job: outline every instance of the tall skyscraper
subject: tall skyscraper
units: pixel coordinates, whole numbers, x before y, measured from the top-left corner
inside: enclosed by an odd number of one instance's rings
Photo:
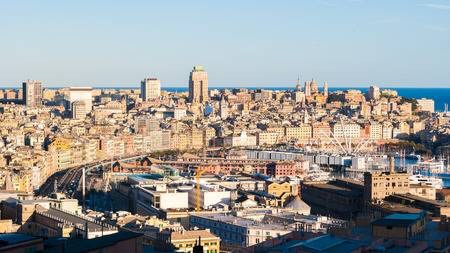
[[[70,87],[69,90],[69,103],[71,107],[73,103],[74,102],[79,101],[83,101],[85,105],[85,110],[86,114],[90,113],[92,110],[92,87]]]
[[[161,81],[156,78],[147,78],[142,81],[141,82],[141,97],[144,101],[148,101],[152,100],[157,99],[160,97],[161,91],[161,86],[160,82]]]
[[[324,84],[323,92],[324,96],[328,96],[328,84],[326,81]]]
[[[203,66],[194,66],[194,67],[190,74],[189,83],[189,101],[192,103],[204,103],[208,101],[209,100],[208,87],[208,77],[207,73],[204,69]]]
[[[28,80],[22,83],[23,95],[23,101],[26,106],[31,107],[38,107],[42,105],[42,85],[41,81],[35,80]]]

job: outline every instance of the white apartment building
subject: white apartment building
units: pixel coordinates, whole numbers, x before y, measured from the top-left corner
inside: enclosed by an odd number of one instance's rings
[[[92,91],[93,91],[92,87],[70,87],[69,90],[69,97],[68,99],[71,107],[73,103],[77,101],[83,101],[85,104],[85,110],[87,114],[91,112],[92,110]]]
[[[200,205],[202,209],[210,209],[210,207],[214,206],[220,203],[227,204],[225,205],[230,205],[231,199],[231,192],[222,187],[218,185],[213,185],[201,184],[200,189]],[[197,199],[197,194],[195,186],[189,192],[189,207],[194,208],[196,207]]]
[[[151,209],[156,210],[160,209],[164,210],[173,209],[189,209],[188,192],[186,191],[180,191],[176,188],[167,187],[165,183],[160,184],[137,186],[137,205],[140,205],[147,209]]]
[[[360,138],[360,132],[361,128],[359,124],[353,123],[345,123],[343,124],[339,123],[335,123],[332,128],[332,132],[335,138],[341,139],[348,138],[353,139]]]
[[[210,231],[221,238],[222,242],[232,245],[246,247],[254,245],[270,239],[278,237],[291,232],[295,229],[293,226],[287,226],[276,224],[270,224],[259,222],[253,220],[222,213],[216,213],[200,214],[194,213],[190,215],[190,225],[193,227],[197,227],[201,229],[210,229]]]
[[[228,136],[224,138],[224,146],[238,147],[241,146],[256,146],[257,142],[256,136],[250,135],[246,135],[248,134],[244,131],[242,131],[241,134],[236,136],[237,135]]]

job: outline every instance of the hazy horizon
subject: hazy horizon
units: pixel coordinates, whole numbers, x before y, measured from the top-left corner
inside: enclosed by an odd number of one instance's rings
[[[209,85],[209,89],[220,88],[225,88],[229,89],[236,88],[290,88],[294,89],[297,84],[274,85],[276,84],[254,85],[250,85],[243,84],[233,85]],[[57,88],[80,87],[105,88],[122,88],[124,89],[129,88],[131,89],[136,88],[140,89],[140,85],[130,85],[132,84],[124,85],[95,85],[84,84],[62,85],[46,85],[42,83],[43,88]],[[450,86],[399,86],[379,85],[373,84],[381,88],[390,89],[446,89],[450,89]],[[362,85],[329,85],[329,88],[338,88],[340,89],[345,88],[352,89],[365,88],[369,88],[372,84],[366,85],[360,84]],[[188,89],[188,84],[184,85],[182,84],[176,85],[167,85],[161,84],[161,89],[182,88]],[[21,83],[17,85],[1,86],[0,85],[0,89],[16,89],[22,87]],[[319,83],[319,89],[323,89],[323,84]],[[302,89],[304,86],[302,82]]]

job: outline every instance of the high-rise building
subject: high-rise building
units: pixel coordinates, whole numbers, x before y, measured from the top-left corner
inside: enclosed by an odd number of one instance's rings
[[[324,84],[323,92],[324,96],[328,96],[328,84],[326,81]]]
[[[92,91],[93,91],[92,87],[70,87],[69,90],[69,101],[70,105],[77,101],[83,101],[85,104],[85,108],[86,114],[90,113],[92,110]]]
[[[370,86],[368,94],[368,99],[371,100],[377,100],[379,99],[381,94],[380,89],[379,87],[375,86]]]
[[[161,91],[161,86],[160,82],[161,81],[156,78],[147,78],[142,81],[141,82],[141,97],[144,101],[148,101],[152,100],[157,99],[160,97]]]
[[[84,120],[86,117],[86,106],[85,101],[76,101],[72,103],[72,118],[78,120]]]
[[[26,106],[31,107],[37,107],[42,105],[42,85],[41,81],[35,80],[28,80],[24,82],[23,82],[22,86],[23,92],[23,101]]]
[[[194,66],[194,67],[190,74],[189,83],[189,101],[192,103],[203,103],[208,101],[209,100],[208,89],[208,77],[207,73],[204,69],[203,66]]]

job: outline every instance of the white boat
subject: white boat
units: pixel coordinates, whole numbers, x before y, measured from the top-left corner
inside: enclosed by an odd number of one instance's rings
[[[307,181],[327,181],[331,180],[331,176],[329,172],[326,172],[320,169],[318,165],[313,164],[309,170],[308,169],[306,176],[303,178]]]
[[[443,180],[439,178],[426,176],[424,175],[416,174],[409,176],[409,183],[412,184],[422,184],[433,187],[436,189],[442,189],[443,187]]]

